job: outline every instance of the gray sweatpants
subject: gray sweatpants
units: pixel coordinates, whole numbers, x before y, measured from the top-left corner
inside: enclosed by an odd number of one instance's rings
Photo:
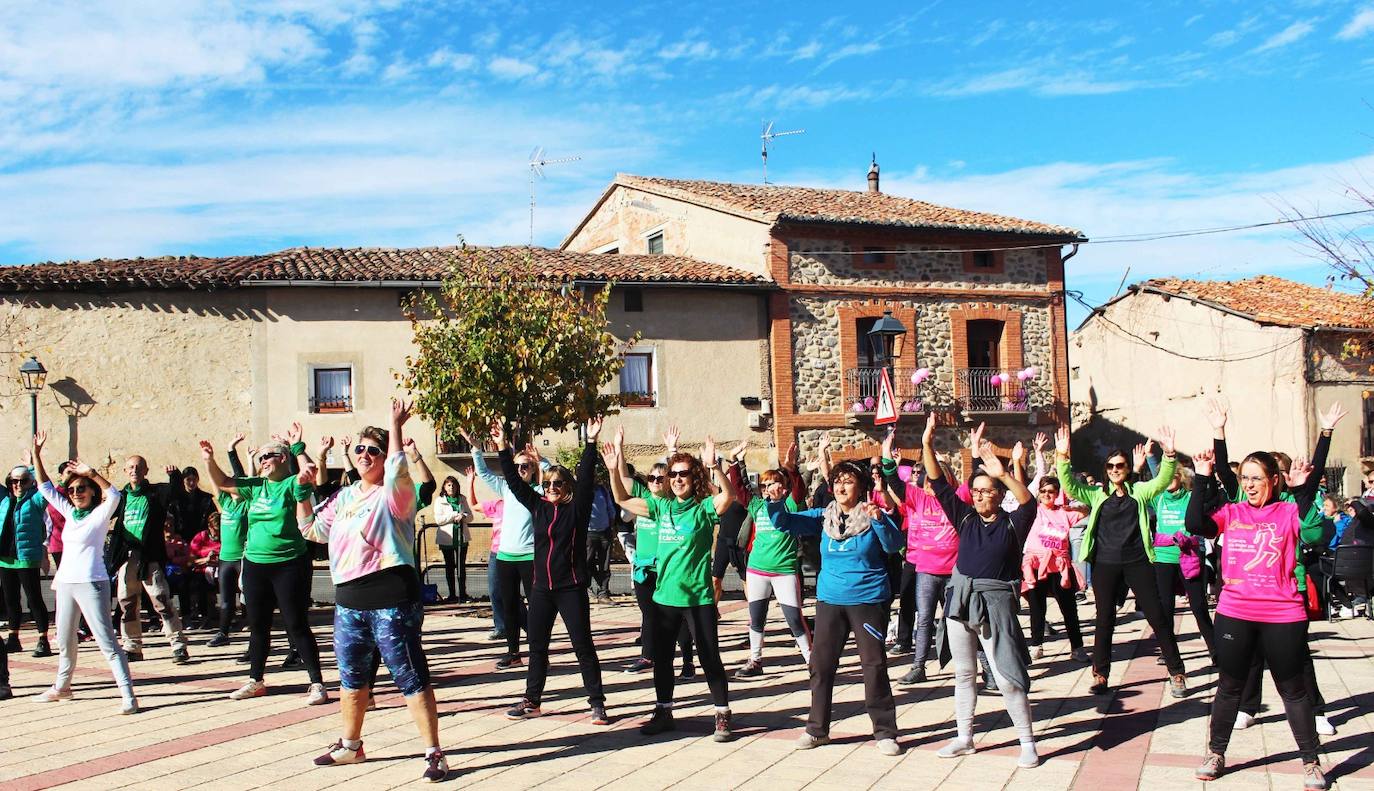
[[[980,644],[990,659],[993,655],[991,640],[984,640],[978,631],[959,621],[946,619],[947,639],[952,660],[955,685],[955,716],[958,738],[972,744],[972,726],[977,698],[976,682],[979,666],[978,655]],[[1007,711],[1014,725],[1020,742],[1024,744],[1033,742],[1031,715],[1027,693],[1023,690],[1012,689],[998,670],[996,663],[991,662],[991,669]]]
[[[117,685],[126,701],[134,697],[127,657],[116,637],[110,618],[110,582],[102,580],[76,583],[56,583],[55,590],[57,638],[59,651],[58,673],[54,688],[65,691],[69,690],[76,663],[79,642],[78,627],[83,614],[98,646],[107,659]]]

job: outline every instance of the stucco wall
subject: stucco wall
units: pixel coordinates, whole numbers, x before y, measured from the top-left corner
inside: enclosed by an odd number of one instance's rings
[[[769,242],[768,225],[679,200],[618,186],[593,213],[581,230],[565,245],[565,249],[578,252],[599,251],[613,244],[624,254],[647,254],[647,237],[658,230],[663,230],[665,254],[686,256],[759,274],[766,274],[767,247]]]

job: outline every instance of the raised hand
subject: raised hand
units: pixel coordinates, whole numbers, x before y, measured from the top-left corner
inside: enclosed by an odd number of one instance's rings
[[[498,450],[506,448],[506,436],[504,427],[499,419],[493,419],[489,425],[489,434],[493,442]]]
[[[316,484],[318,472],[318,467],[313,461],[302,465],[298,477],[298,481],[301,485],[312,486]]]
[[[33,435],[32,440],[32,451],[35,456],[41,452],[47,441],[47,432],[44,430],[40,430]]]
[[[1006,470],[1001,460],[996,455],[990,442],[982,441],[979,446],[977,453],[983,464],[983,471],[994,479],[1000,479],[1005,476]]]
[[[326,458],[330,451],[335,446],[335,441],[333,437],[327,435],[320,438],[317,454],[322,461]]]
[[[881,443],[881,457],[888,459],[893,458],[893,446],[895,438],[895,429],[889,428],[886,432]]]
[[[743,455],[747,448],[748,443],[747,439],[742,441],[731,450],[728,455],[728,458],[732,463],[738,461]]]
[[[717,462],[715,440],[709,435],[707,435],[704,442],[702,456],[702,460],[704,465],[709,468],[715,467]]]
[[[1157,432],[1160,437],[1159,444],[1165,456],[1173,456],[1175,453],[1175,442],[1176,432],[1172,427],[1165,425],[1159,427]]]
[[[1217,432],[1224,432],[1229,417],[1229,405],[1225,399],[1220,397],[1206,399],[1203,410],[1209,424]]]
[[[792,440],[789,445],[784,457],[782,466],[789,469],[796,468],[798,461],[798,450],[796,442]]]
[[[619,469],[620,459],[620,448],[613,442],[606,442],[601,444],[602,457],[607,469],[613,471]]]
[[[303,434],[303,430],[299,422],[293,422],[290,426],[286,435],[287,445],[293,445],[301,441]]]
[[[1037,432],[1032,445],[1034,451],[1038,454],[1042,453],[1047,444],[1049,439],[1046,433],[1042,432]]]
[[[179,468],[174,465],[169,464],[164,466],[163,470],[169,477],[179,472]]]
[[[246,440],[246,434],[242,432],[238,432],[231,443],[230,449],[235,449]]]
[[[402,450],[406,453],[409,460],[414,460],[419,458],[420,454],[414,438],[406,437],[402,443]]]
[[[1193,455],[1193,461],[1195,474],[1204,477],[1210,477],[1213,472],[1215,464],[1215,454],[1210,448]]]
[[[88,476],[93,473],[93,469],[87,464],[77,459],[70,460],[68,469],[70,473],[80,476]]]
[[[214,449],[210,441],[202,439],[198,443],[203,460],[208,461],[212,459],[214,455]]]
[[[862,503],[860,507],[865,515],[872,521],[880,521],[883,516],[883,511],[877,504],[870,500]]]
[[[624,445],[625,430],[623,424],[618,425],[613,438],[614,444],[617,448],[623,449]]]
[[[1066,458],[1070,457],[1070,432],[1068,426],[1064,425],[1057,428],[1055,436],[1056,454],[1060,455]]]
[[[1134,446],[1132,453],[1132,470],[1140,470],[1145,464],[1148,452],[1146,444],[1138,444]]]
[[[981,445],[982,440],[986,427],[985,422],[980,422],[974,429],[970,431],[969,439],[970,443],[970,449],[977,453]]]
[[[922,436],[922,442],[924,446],[930,445],[932,441],[934,432],[936,425],[936,414],[933,410],[928,413]]]
[[[461,473],[470,486],[474,484],[477,478],[476,467],[468,464],[461,472]]]
[[[1315,468],[1310,462],[1304,459],[1294,459],[1290,466],[1289,472],[1285,474],[1285,479],[1289,488],[1298,488],[1304,486],[1310,477]]]
[[[1348,413],[1344,406],[1338,402],[1334,402],[1325,412],[1319,414],[1319,421],[1322,431],[1328,431],[1333,430],[1340,420],[1345,417]]]
[[[663,439],[669,455],[671,455],[677,452],[678,444],[680,437],[680,429],[675,425],[670,425],[664,434]]]
[[[411,416],[413,407],[413,402],[409,402],[399,399],[392,398],[391,403],[391,416],[392,426],[397,427],[403,426]]]
[[[602,429],[604,421],[604,417],[598,416],[591,419],[587,422],[587,433],[588,441],[594,444]]]
[[[1013,464],[1024,463],[1026,457],[1026,453],[1024,445],[1022,441],[1017,441],[1014,445],[1011,452],[1011,459]]]

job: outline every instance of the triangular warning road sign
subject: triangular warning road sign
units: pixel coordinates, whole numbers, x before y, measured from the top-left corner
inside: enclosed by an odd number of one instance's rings
[[[881,368],[880,373],[880,390],[876,406],[874,421],[875,425],[883,425],[897,422],[898,418],[891,382],[886,368]]]

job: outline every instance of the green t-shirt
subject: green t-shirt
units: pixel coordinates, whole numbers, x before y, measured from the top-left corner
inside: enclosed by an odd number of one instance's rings
[[[655,569],[658,538],[658,524],[652,517],[636,517],[635,528],[635,551],[633,561],[634,578],[642,583],[647,577],[643,572]],[[632,497],[648,501],[656,497],[643,482],[634,480],[631,492]]]
[[[294,560],[306,552],[306,542],[298,528],[296,512],[297,501],[296,478],[292,476],[279,481],[259,477],[235,479],[235,485],[247,508],[247,532],[243,556],[253,563],[268,564]]]
[[[124,489],[123,526],[126,533],[136,541],[141,543],[143,534],[147,524],[149,500],[145,489],[135,490],[126,485]]]
[[[242,560],[247,529],[247,500],[237,499],[221,491],[216,497],[221,510],[220,523],[220,535],[221,547],[219,556],[222,561],[237,561]]]
[[[534,552],[522,554],[511,554],[498,551],[497,558],[499,561],[512,562],[518,562],[533,561],[534,557]]]
[[[1151,504],[1156,514],[1156,533],[1170,535],[1185,531],[1185,518],[1191,495],[1191,491],[1180,489],[1174,492],[1167,491],[1157,495]],[[1179,564],[1180,551],[1178,546],[1154,546],[1156,563]]]
[[[711,580],[711,553],[717,517],[712,498],[707,498],[698,502],[652,498],[647,501],[651,517],[658,527],[656,553],[658,575],[653,601],[666,606],[685,607],[709,605],[715,603]]]
[[[798,556],[800,544],[795,536],[777,529],[774,525],[768,512],[766,499],[759,497],[753,497],[747,507],[754,525],[752,544],[749,550],[747,569],[768,574],[796,574],[799,570]],[[789,512],[797,512],[795,501],[789,496],[784,504]]]

